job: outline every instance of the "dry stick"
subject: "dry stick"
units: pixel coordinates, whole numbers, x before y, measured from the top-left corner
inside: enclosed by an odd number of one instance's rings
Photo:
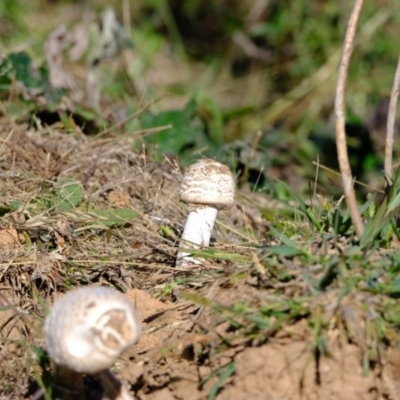
[[[137,111],[131,115],[130,115],[124,119],[118,122],[112,126],[104,130],[97,134],[97,138],[101,137],[124,125],[125,124],[136,118],[143,113],[149,109],[152,105],[151,103],[150,103],[145,106],[141,108]]]
[[[376,192],[380,193],[385,194],[385,191],[375,187],[369,185],[363,182],[359,181],[355,179],[354,182],[355,183],[359,185],[369,189]],[[311,163],[319,168],[323,169],[335,175],[340,176],[340,173],[322,164],[321,164],[317,161],[318,162],[314,161]]]
[[[257,131],[257,132],[253,141],[249,156],[245,166],[244,169],[241,181],[242,184],[246,183],[248,179],[250,164],[254,157],[258,146],[263,134],[262,130]]]
[[[390,99],[388,115],[387,124],[385,151],[384,171],[387,182],[387,186],[392,184],[392,159],[394,138],[395,122],[396,113],[398,97],[400,88],[400,57],[399,57],[395,74],[395,76],[391,92]]]
[[[317,166],[316,171],[314,183],[314,187],[313,196],[311,200],[311,205],[313,208],[313,199],[316,198],[317,190],[317,185],[319,173],[319,154],[317,154],[317,163],[313,162],[313,164]]]
[[[1,138],[0,137],[0,142],[7,146],[10,149],[19,157],[21,158],[30,164],[32,164],[33,159],[29,157],[24,154],[18,150],[11,144],[9,143],[5,140]]]
[[[362,235],[364,230],[364,225],[358,208],[353,184],[353,180],[347,150],[345,126],[345,113],[344,109],[345,97],[345,91],[348,69],[353,47],[354,38],[359,17],[363,4],[363,0],[356,0],[353,10],[348,23],[343,48],[342,56],[339,68],[335,99],[335,114],[336,136],[336,141],[338,156],[339,167],[341,172],[345,198],[356,233],[359,239]]]
[[[127,117],[121,121],[97,134],[97,138],[99,138],[105,135],[122,126],[132,120],[136,118],[146,111],[151,107],[157,102],[168,96],[168,94],[166,94],[161,96],[152,102],[141,108],[131,115]]]

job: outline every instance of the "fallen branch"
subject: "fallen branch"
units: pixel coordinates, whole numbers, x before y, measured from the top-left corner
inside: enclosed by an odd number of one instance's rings
[[[340,63],[336,88],[335,101],[335,114],[336,140],[338,159],[343,185],[345,198],[356,233],[360,239],[364,230],[364,225],[357,204],[353,183],[353,179],[348,156],[346,139],[345,124],[345,112],[344,108],[346,83],[349,64],[353,48],[355,34],[359,17],[363,4],[363,0],[356,0],[352,13],[349,20],[346,32],[341,59]]]

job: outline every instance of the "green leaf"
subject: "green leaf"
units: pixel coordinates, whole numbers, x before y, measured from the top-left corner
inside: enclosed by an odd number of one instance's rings
[[[388,193],[384,199],[382,203],[378,208],[374,216],[366,225],[363,234],[360,239],[360,245],[362,249],[372,244],[374,240],[382,231],[396,212],[400,204],[400,170],[397,170],[394,180],[393,184]]]
[[[35,67],[29,54],[25,52],[20,52],[16,53],[12,53],[3,58],[0,57],[0,92],[10,90],[11,87],[13,91],[20,95],[19,98],[14,95],[12,101],[4,101],[3,105],[7,112],[16,117],[21,117],[25,115],[44,108],[47,111],[54,111],[63,97],[66,93],[65,89],[52,87],[48,78],[48,70],[46,65]],[[16,87],[15,82],[21,83]],[[40,94],[40,103],[37,101]]]
[[[235,366],[234,362],[232,362],[222,367],[218,370],[219,379],[217,381],[211,389],[208,398],[208,400],[214,400],[224,383],[230,376],[234,374],[235,370]]]
[[[23,203],[20,201],[16,200],[12,200],[10,203],[11,211],[17,211],[21,205]]]
[[[38,88],[42,89],[47,83],[47,78],[45,75],[45,71],[34,69],[32,65],[32,61],[29,55],[25,52],[19,52],[10,54],[0,62],[0,84],[11,84],[14,79],[22,83],[27,88]]]
[[[180,160],[184,165],[193,161],[193,154],[200,150],[203,155],[214,156],[216,151],[220,151],[223,138],[223,117],[216,104],[212,99],[204,95],[199,95],[190,100],[183,109],[165,111],[158,114],[154,114],[150,112],[143,114],[140,121],[141,128],[150,129],[170,125],[171,129],[166,129],[158,132],[154,132],[145,137],[146,142],[156,146],[156,154],[162,153],[180,155]]]
[[[193,143],[194,139],[194,130],[191,120],[195,113],[195,104],[193,100],[188,103],[184,109],[180,110],[174,110],[162,112],[156,115],[150,112],[144,114],[141,119],[141,126],[145,129],[154,128],[170,124],[173,128],[158,132],[153,134],[146,139],[147,142],[158,145],[160,151],[164,153],[177,154],[183,149]]]
[[[11,211],[11,207],[9,206],[4,205],[0,205],[0,216],[2,216]]]
[[[316,285],[319,290],[325,290],[336,278],[338,274],[338,269],[339,263],[335,256],[325,269],[325,273]]]
[[[289,247],[296,248],[296,246],[295,242],[288,238],[285,234],[274,227],[273,226],[269,226],[269,228],[271,232],[274,237],[282,242],[287,246]]]
[[[201,93],[196,96],[198,106],[197,111],[198,115],[202,118],[208,127],[210,136],[213,142],[219,145],[223,143],[223,117],[219,107],[215,101],[212,97],[205,94],[206,93]]]
[[[264,219],[273,224],[279,229],[282,230],[284,229],[284,225],[278,221],[277,217],[275,212],[259,207],[256,204],[256,206]]]
[[[213,303],[208,299],[202,296],[195,293],[190,292],[180,291],[180,295],[183,299],[194,303],[203,307],[212,307]]]
[[[107,210],[90,210],[89,212],[99,217],[98,223],[107,227],[112,227],[123,226],[132,222],[138,215],[138,213],[130,209],[109,209]]]
[[[10,71],[12,71],[12,65],[11,61],[7,58],[5,58],[1,60],[0,65],[0,78],[3,78],[7,76]],[[0,80],[1,83],[3,81],[1,80]]]
[[[62,179],[56,183],[56,189],[55,193],[54,204],[55,208],[61,211],[67,211],[75,209],[82,201],[82,195],[83,191],[81,183],[72,178],[67,177]]]
[[[244,262],[249,261],[249,257],[241,254],[225,252],[218,249],[209,248],[205,249],[200,249],[186,248],[182,247],[180,251],[186,252],[193,256],[200,258],[220,259],[240,262]]]

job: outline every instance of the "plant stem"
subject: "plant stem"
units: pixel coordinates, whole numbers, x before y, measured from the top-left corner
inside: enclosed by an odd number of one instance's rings
[[[359,17],[363,4],[363,0],[356,0],[352,13],[349,20],[343,46],[342,55],[339,68],[335,99],[335,114],[336,136],[336,141],[339,165],[342,177],[345,198],[356,233],[360,239],[364,230],[364,225],[358,208],[353,184],[353,180],[348,155],[346,139],[345,124],[345,112],[344,108],[345,98],[345,92],[348,69],[353,48],[355,34]]]
[[[385,158],[384,165],[385,177],[387,181],[387,184],[392,185],[392,158],[394,138],[395,122],[396,113],[398,97],[400,88],[400,57],[399,57],[396,70],[393,84],[390,97],[389,109],[387,123],[386,141],[385,148]]]

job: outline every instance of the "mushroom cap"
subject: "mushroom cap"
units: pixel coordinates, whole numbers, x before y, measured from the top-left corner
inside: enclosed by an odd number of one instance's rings
[[[227,166],[221,163],[211,159],[204,158],[187,168],[184,174],[180,190],[180,197],[183,202],[190,204],[207,205],[215,208],[219,210],[231,208],[234,203],[235,191],[235,182],[233,174]]]
[[[63,366],[81,373],[94,374],[111,367],[122,353],[130,346],[134,344],[140,336],[141,330],[140,324],[137,319],[134,307],[123,294],[113,289],[105,287],[83,287],[69,292],[56,302],[45,319],[45,336],[46,348],[52,360],[58,365]]]

